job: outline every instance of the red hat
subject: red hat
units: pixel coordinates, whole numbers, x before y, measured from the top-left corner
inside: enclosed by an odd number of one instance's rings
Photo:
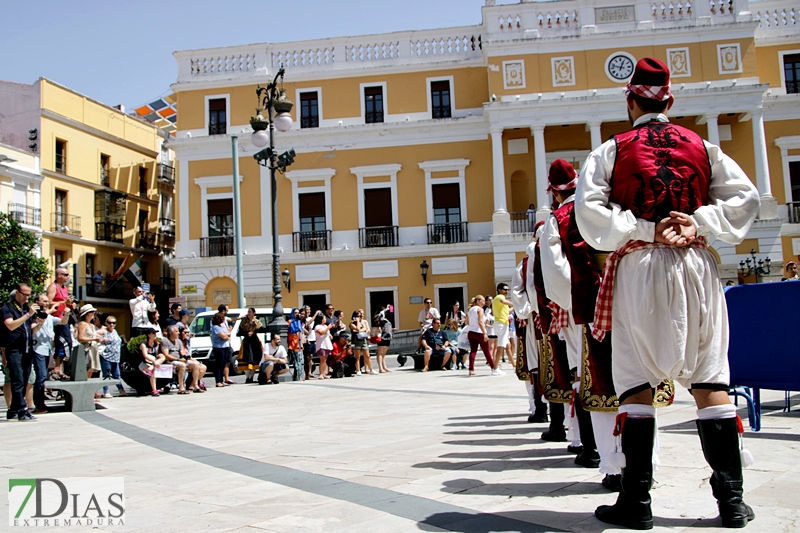
[[[561,191],[577,188],[577,173],[572,165],[564,159],[556,159],[550,166],[548,178],[549,183],[546,192],[551,192],[552,190]]]
[[[626,88],[626,97],[630,92],[644,98],[662,101],[667,100],[672,95],[671,91],[670,74],[668,67],[659,59],[646,57],[639,60],[635,68],[633,75]]]

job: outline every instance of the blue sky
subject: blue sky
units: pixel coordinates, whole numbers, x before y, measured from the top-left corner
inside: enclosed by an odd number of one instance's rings
[[[3,2],[3,28],[0,34],[0,79],[30,83],[41,77],[46,77],[109,105],[124,104],[129,110],[167,93],[178,73],[172,51],[263,42],[277,42],[409,30],[480,24],[483,0],[194,0],[190,1],[118,0],[35,0],[23,1]],[[514,3],[518,0],[500,0],[497,4]]]

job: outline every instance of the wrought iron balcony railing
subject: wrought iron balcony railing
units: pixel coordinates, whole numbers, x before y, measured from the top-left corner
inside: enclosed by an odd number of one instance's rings
[[[175,171],[174,167],[165,164],[159,163],[157,169],[158,173],[157,175],[159,181],[174,184],[175,180]]]
[[[110,222],[96,222],[95,226],[96,230],[96,240],[113,242],[123,244],[123,239],[124,225]]]
[[[79,216],[69,214],[62,212],[54,212],[52,215],[51,231],[79,236],[81,235],[81,217]]]
[[[800,223],[800,202],[787,202],[788,212],[788,217],[789,223],[797,224]]]
[[[138,245],[139,248],[148,249],[154,250],[158,248],[157,237],[157,233],[150,231],[139,231],[137,235]]]
[[[318,231],[293,232],[293,252],[306,252],[331,250],[331,230],[322,230]]]
[[[41,209],[17,203],[9,202],[8,207],[8,214],[18,223],[37,227],[41,227]]]
[[[467,222],[454,222],[452,223],[436,223],[427,225],[428,233],[428,244],[443,244],[468,242]]]
[[[398,246],[398,226],[383,226],[379,227],[359,228],[359,248],[385,247],[391,247]]]
[[[175,237],[175,220],[166,218],[160,218],[159,221],[159,231],[163,236],[172,238],[173,240]]]
[[[200,245],[200,253],[201,257],[217,257],[234,255],[234,236],[217,236],[211,237],[201,238]]]

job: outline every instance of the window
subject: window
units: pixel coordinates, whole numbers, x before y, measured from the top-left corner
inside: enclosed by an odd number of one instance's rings
[[[139,210],[138,218],[138,222],[139,232],[143,233],[148,231],[149,220],[149,214],[147,210]]]
[[[319,127],[319,116],[318,93],[316,92],[305,92],[300,94],[300,124],[301,128],[314,128]]]
[[[364,87],[365,111],[365,123],[380,123],[384,122],[383,89],[380,85],[376,87]]]
[[[299,208],[300,232],[309,232],[322,231],[326,230],[325,193],[321,192],[317,193],[308,193],[299,195]]]
[[[55,171],[59,173],[66,174],[67,170],[66,163],[67,165],[66,142],[56,138],[55,163]]]
[[[364,228],[359,229],[359,244],[360,248],[398,246],[397,228],[393,225],[392,188],[385,188],[367,188],[363,190],[364,222]]]
[[[60,250],[55,250],[54,253],[54,263],[56,267],[57,267],[62,264],[66,261],[66,251]]]
[[[460,193],[460,188],[458,183],[450,183],[449,184],[431,185],[434,216],[434,223],[457,223],[461,222]]]
[[[148,174],[146,167],[139,167],[138,171],[139,175],[139,197],[147,198],[149,189]]]
[[[67,210],[67,191],[55,189],[55,212],[57,217],[66,215]],[[63,225],[63,221],[62,223],[58,225]]]
[[[233,201],[230,199],[223,199],[219,200],[208,200],[208,233],[209,237],[220,237],[233,236]]]
[[[208,116],[209,114],[208,131],[209,135],[215,135],[226,134],[226,126],[227,122],[226,111],[226,98],[219,98],[217,99],[210,99],[208,102],[209,109]]]
[[[793,54],[783,56],[784,64],[784,71],[787,94],[795,94],[800,93],[800,54]]]
[[[800,203],[800,161],[789,161],[789,173],[792,197],[791,201]]]
[[[431,93],[432,115],[432,119],[445,118],[451,118],[451,108],[450,85],[449,81],[437,81],[435,82],[431,82]]]

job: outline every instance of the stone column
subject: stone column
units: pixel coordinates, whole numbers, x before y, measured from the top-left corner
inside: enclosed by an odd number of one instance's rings
[[[546,155],[544,133],[545,125],[536,124],[531,126],[531,130],[533,134],[534,142],[535,172],[536,180],[537,202],[537,221],[546,219],[551,212],[549,200],[549,195],[546,190],[548,186],[548,168],[546,160]]]
[[[751,111],[752,119],[753,137],[755,161],[756,177],[756,183],[761,199],[761,206],[759,214],[759,219],[773,219],[778,217],[777,202],[771,193],[771,188],[765,134],[763,118],[763,108],[758,108]]]
[[[507,207],[505,177],[503,144],[502,139],[504,126],[498,125],[491,125],[490,130],[492,142],[493,174],[493,195],[494,199],[493,228],[493,234],[510,234],[510,216],[507,211]]]
[[[602,139],[601,128],[601,122],[589,122],[588,125],[591,137],[591,149],[593,150],[599,147],[603,143]]]
[[[707,128],[707,139],[709,143],[719,146],[720,142],[719,134],[718,121],[718,115],[707,115],[705,116]]]

